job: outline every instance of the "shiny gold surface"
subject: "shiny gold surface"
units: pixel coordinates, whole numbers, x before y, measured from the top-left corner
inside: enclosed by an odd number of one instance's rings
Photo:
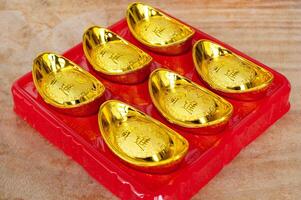
[[[129,74],[148,66],[152,60],[152,57],[137,47],[122,38],[113,32],[107,29],[94,26],[85,31],[83,38],[83,47],[85,55],[88,60],[95,70],[105,75],[111,79],[115,76]]]
[[[206,83],[210,85],[214,89],[226,93],[242,93],[258,91],[266,89],[270,84],[273,80],[273,75],[268,71],[248,60],[239,56],[227,49],[211,41],[207,40],[200,40],[193,46],[193,58],[195,66],[199,74]]]
[[[84,105],[90,103],[103,95],[105,89],[102,83],[89,73],[78,66],[74,63],[67,59],[62,56],[58,55],[54,53],[42,53],[34,60],[33,64],[33,68],[32,72],[34,83],[39,93],[46,102],[54,107],[66,109],[79,107]]]
[[[150,75],[149,84],[149,91],[153,102],[156,107],[165,118],[172,123],[189,128],[196,128],[221,125],[226,123],[229,119],[233,111],[233,106],[221,97],[200,86],[186,78],[176,73],[166,69],[157,69]]]
[[[154,119],[132,107],[120,101],[115,100],[111,100],[104,103],[100,108],[98,117],[99,127],[102,134],[103,138],[110,149],[120,158],[127,163],[134,167],[145,171],[154,172],[160,172],[160,170],[164,171],[169,168],[174,168],[184,157],[188,149],[188,141],[171,129]]]
[[[177,54],[182,52],[189,48],[190,44],[189,40],[193,35],[195,31],[189,27],[170,17],[164,14],[158,10],[150,6],[140,3],[133,3],[128,6],[126,14],[128,25],[130,30],[136,39],[148,47],[152,50],[162,53],[173,54]]]

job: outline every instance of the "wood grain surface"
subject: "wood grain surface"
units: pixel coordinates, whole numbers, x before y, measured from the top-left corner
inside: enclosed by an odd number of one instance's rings
[[[290,112],[269,129],[260,137],[245,149],[206,186],[194,196],[194,200],[297,200],[301,198],[301,65],[301,1],[295,0],[283,1],[267,0],[243,1],[178,0],[174,1],[144,1],[157,7],[195,27],[216,37],[284,74],[290,80],[292,87]],[[26,123],[13,113],[12,109],[13,105],[10,90],[13,81],[30,70],[33,58],[41,51],[51,51],[62,52],[80,42],[84,29],[92,25],[108,26],[123,17],[128,1],[87,0],[83,1],[67,0],[58,1],[50,0],[0,0],[0,143],[0,199],[49,200],[78,200],[117,199],[111,193],[93,179],[77,164],[59,150],[50,144]]]

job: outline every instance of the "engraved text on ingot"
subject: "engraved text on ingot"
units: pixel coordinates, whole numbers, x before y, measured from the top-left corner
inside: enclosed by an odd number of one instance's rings
[[[146,20],[139,21],[135,29],[139,33],[143,40],[147,41],[152,44],[168,44],[182,39],[186,37],[190,32],[177,23],[170,20],[168,20],[164,17],[160,16],[154,16]]]
[[[208,63],[208,75],[213,82],[218,85],[222,87],[229,88],[234,88],[243,85],[249,84],[255,79],[256,75],[256,74],[255,70],[242,61],[238,60],[236,57],[230,56],[226,56],[222,57],[214,58],[214,61]]]
[[[139,50],[133,47],[123,43],[122,41],[115,41],[99,46],[95,47],[95,48],[92,52],[91,57],[95,64],[96,69],[98,68],[104,71],[111,72],[111,73],[118,72],[122,72],[132,70],[140,67],[147,62],[148,57]]]
[[[63,68],[60,72],[56,73],[52,73],[47,76],[43,79],[42,88],[49,97],[58,103],[63,104],[83,98],[90,94],[92,96],[96,95],[96,89],[94,84],[92,80],[82,72],[74,70],[70,70],[70,68]]]
[[[211,97],[193,86],[185,85],[176,86],[175,90],[166,90],[162,96],[160,100],[164,102],[161,104],[165,106],[165,111],[170,112],[168,113],[181,121],[191,121],[198,120],[201,118],[206,117],[211,115],[215,112],[216,108],[215,100]]]
[[[168,153],[170,139],[168,135],[158,126],[152,123],[143,120],[132,119],[128,119],[127,121],[122,123],[117,129],[116,139],[119,146],[122,150],[124,152],[129,156],[133,158],[146,158],[151,157],[157,154],[163,155]]]

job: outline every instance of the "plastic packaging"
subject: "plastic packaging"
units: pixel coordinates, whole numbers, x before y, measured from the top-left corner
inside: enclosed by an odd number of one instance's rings
[[[15,112],[25,120],[49,141],[61,149],[74,160],[84,167],[87,172],[118,197],[125,199],[189,199],[211,179],[245,147],[289,110],[289,102],[290,84],[284,76],[212,37],[196,29],[196,33],[192,39],[193,43],[200,39],[209,39],[223,45],[239,55],[252,61],[273,73],[275,79],[268,91],[266,96],[255,101],[242,101],[226,98],[234,107],[234,112],[227,127],[218,134],[208,135],[193,134],[186,131],[169,123],[161,116],[152,103],[148,91],[147,80],[139,84],[133,85],[125,85],[114,83],[100,77],[88,63],[83,52],[82,43],[67,51],[64,55],[96,76],[107,87],[105,99],[119,99],[137,108],[159,120],[185,137],[191,144],[187,155],[181,165],[173,172],[166,174],[149,174],[138,171],[126,165],[111,152],[104,142],[99,131],[97,120],[97,114],[86,117],[77,117],[65,115],[54,110],[45,103],[38,94],[34,85],[31,73],[26,74],[15,82],[12,88]],[[130,33],[125,18],[109,28],[151,55],[154,59],[152,70],[159,67],[164,67],[172,70],[204,86],[194,67],[191,53],[191,49],[183,54],[175,56],[162,55],[149,51],[136,41]]]

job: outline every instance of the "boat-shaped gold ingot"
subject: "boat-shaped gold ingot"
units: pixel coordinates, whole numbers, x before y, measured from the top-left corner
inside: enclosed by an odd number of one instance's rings
[[[44,100],[47,103],[57,110],[72,115],[80,116],[89,115],[97,112],[101,103],[103,102],[105,89],[104,85],[92,75],[71,61],[64,57],[53,53],[42,53],[34,59],[32,74],[34,83],[37,90],[40,95]]]
[[[93,26],[86,30],[83,36],[83,49],[86,57],[92,66],[96,71],[100,72],[102,76],[110,80],[126,84],[132,84],[140,82],[146,79],[150,72],[150,64],[152,60],[152,57],[134,45],[130,43],[113,32],[107,29],[95,26]]]
[[[198,40],[193,47],[193,56],[194,64],[201,78],[212,88],[223,95],[240,99],[252,99],[257,98],[263,95],[273,80],[273,74],[265,69],[246,59],[234,53],[228,49],[220,45],[208,40]]]
[[[128,6],[127,10],[126,15],[128,26],[131,32],[136,39],[148,48],[156,52],[173,55],[179,54],[184,52],[191,47],[191,39],[195,32],[193,29],[175,19],[170,17],[158,10],[150,6],[140,3],[133,3]]]
[[[109,100],[102,104],[99,111],[98,119],[100,131],[105,142],[114,154],[127,164],[136,169],[153,173],[165,173],[175,169],[183,159],[187,152],[189,145],[187,140],[177,133],[163,124],[140,111],[120,101],[114,100]]]
[[[166,69],[160,68],[151,73],[149,80],[149,92],[153,103],[160,113],[171,123],[187,128],[221,128],[226,125],[232,115],[233,109],[232,104],[207,89],[176,73]],[[203,134],[200,130],[199,134]]]

